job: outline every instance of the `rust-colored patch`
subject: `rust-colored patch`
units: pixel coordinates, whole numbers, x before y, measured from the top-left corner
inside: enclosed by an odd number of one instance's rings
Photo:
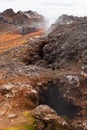
[[[24,35],[17,34],[13,33],[15,34],[11,33],[4,33],[0,35],[0,53],[1,53],[8,50],[9,49],[22,45],[29,41],[31,38],[34,38],[38,36],[40,36],[45,32],[42,30],[37,30],[39,31],[28,34]]]

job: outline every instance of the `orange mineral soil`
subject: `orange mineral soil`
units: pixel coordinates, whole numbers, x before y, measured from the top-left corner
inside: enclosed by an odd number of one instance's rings
[[[1,53],[8,50],[9,49],[16,47],[17,47],[24,44],[33,38],[36,38],[42,35],[44,32],[43,30],[38,30],[38,31],[28,34],[24,35],[13,33],[8,33],[4,32],[6,33],[3,32],[1,35],[0,33],[0,53]]]

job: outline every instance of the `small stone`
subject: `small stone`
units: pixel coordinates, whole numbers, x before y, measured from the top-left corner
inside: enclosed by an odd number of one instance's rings
[[[15,86],[11,84],[6,84],[8,85],[3,85],[3,89],[4,87],[6,90],[10,90]]]
[[[40,82],[38,82],[37,85],[41,86],[43,84]]]
[[[84,122],[83,125],[83,127],[87,126],[86,122]]]
[[[33,93],[37,93],[37,91],[33,89],[31,89],[32,94]]]
[[[85,126],[84,130],[87,130],[87,126]]]
[[[79,119],[78,124],[82,124],[82,121],[80,120]]]
[[[15,95],[16,94],[10,95],[12,94],[6,94],[5,97],[9,98],[13,98]]]
[[[0,116],[3,116],[5,113],[5,111],[0,111]]]
[[[8,118],[13,118],[17,117],[17,115],[13,113],[11,114],[10,115],[9,113]]]
[[[62,122],[62,126],[67,126],[68,125],[67,122]]]
[[[9,94],[6,94],[5,97],[8,98],[9,98]]]
[[[15,90],[12,90],[12,93],[17,93],[19,91]]]

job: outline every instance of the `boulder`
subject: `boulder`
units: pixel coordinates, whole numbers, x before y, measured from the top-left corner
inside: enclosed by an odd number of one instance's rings
[[[47,130],[52,130],[50,129],[57,130],[59,129],[64,130],[70,130],[69,124],[64,119],[57,115],[57,113],[52,109],[48,106],[46,105],[41,105],[37,107],[33,110],[32,110],[31,114],[35,120],[37,126],[37,130],[44,130],[42,129]]]

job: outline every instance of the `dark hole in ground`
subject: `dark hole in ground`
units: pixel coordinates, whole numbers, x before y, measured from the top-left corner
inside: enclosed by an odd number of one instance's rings
[[[79,106],[75,106],[72,102],[68,101],[67,100],[63,98],[63,95],[62,97],[58,89],[58,85],[57,84],[49,83],[47,89],[43,89],[45,88],[43,86],[40,94],[41,96],[40,100],[40,104],[46,104],[52,108],[56,111],[58,115],[63,116],[64,116],[70,119],[74,119],[77,115],[77,113],[78,113],[83,109]]]
[[[46,43],[42,42],[44,43],[40,45],[39,50],[39,55],[42,60],[44,56],[44,54],[43,49]]]

